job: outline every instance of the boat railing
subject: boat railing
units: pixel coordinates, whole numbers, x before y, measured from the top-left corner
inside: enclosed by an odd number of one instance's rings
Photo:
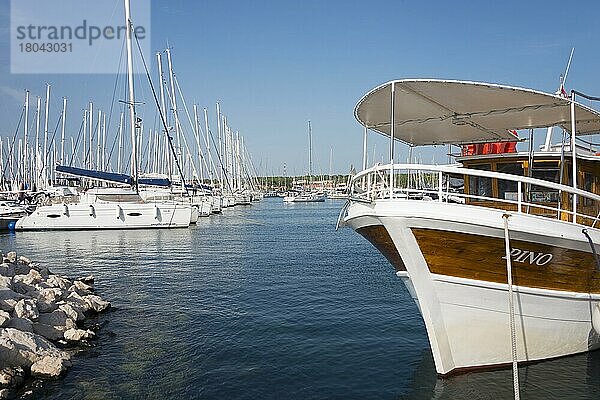
[[[492,171],[444,165],[403,164],[384,165],[378,164],[355,175],[350,182],[350,200],[360,202],[371,202],[384,199],[401,199],[446,202],[488,207],[570,221],[593,227],[600,224],[600,195],[595,194],[578,188],[540,179]]]

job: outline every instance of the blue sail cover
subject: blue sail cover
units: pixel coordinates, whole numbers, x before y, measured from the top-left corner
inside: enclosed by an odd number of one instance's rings
[[[138,180],[138,184],[141,185],[155,186],[164,187],[169,187],[171,186],[171,182],[169,179],[165,178],[139,178]]]
[[[113,173],[87,169],[80,168],[69,166],[57,165],[54,169],[58,172],[79,176],[95,179],[125,184],[130,185],[132,184],[132,177],[126,174]]]
[[[58,172],[94,179],[124,184],[129,185],[133,185],[133,179],[130,175],[79,168],[70,166],[56,165],[56,171]],[[167,187],[171,186],[170,180],[166,178],[142,178],[138,179],[138,185],[159,186]]]

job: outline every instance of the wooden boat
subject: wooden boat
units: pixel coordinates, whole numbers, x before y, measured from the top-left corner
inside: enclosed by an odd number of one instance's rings
[[[389,260],[415,300],[424,320],[437,372],[443,375],[466,369],[504,365],[513,361],[528,362],[569,355],[600,348],[600,265],[597,255],[600,249],[600,156],[588,147],[580,146],[576,138],[600,132],[600,112],[577,102],[578,91],[569,98],[528,89],[474,82],[438,80],[399,80],[383,84],[365,95],[356,106],[355,117],[365,128],[365,151],[368,129],[390,137],[390,163],[367,168],[353,177],[350,186],[350,198],[340,218],[367,239]],[[456,165],[394,164],[395,139],[413,146],[457,145],[461,152],[455,155]],[[548,139],[542,149],[517,152],[515,130],[534,136],[536,128],[557,127],[563,131],[563,141],[553,146]],[[570,143],[563,142],[570,132]]]

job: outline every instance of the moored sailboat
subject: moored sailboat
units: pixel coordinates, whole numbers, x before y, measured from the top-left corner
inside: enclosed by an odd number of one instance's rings
[[[316,192],[311,188],[312,182],[312,130],[311,123],[312,122],[308,121],[309,150],[309,151],[309,165],[308,184],[308,188],[304,188],[301,190],[293,190],[288,192],[283,198],[283,202],[289,203],[325,202],[325,195],[322,193]]]
[[[92,189],[80,194],[77,202],[60,204],[41,205],[31,214],[23,217],[17,221],[15,228],[19,230],[80,229],[127,229],[159,227],[163,228],[188,227],[191,220],[191,205],[172,202],[145,203],[139,196],[137,133],[138,121],[135,112],[135,103],[133,73],[132,40],[133,24],[131,20],[129,0],[124,0],[125,10],[128,88],[132,154],[131,161],[131,169],[133,176],[72,168],[65,168],[64,172],[72,174],[85,174],[96,179],[112,181],[121,180],[123,184],[130,184],[131,188],[124,189],[114,188],[102,188]]]

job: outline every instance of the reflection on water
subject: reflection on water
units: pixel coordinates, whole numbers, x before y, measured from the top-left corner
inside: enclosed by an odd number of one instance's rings
[[[38,261],[45,261],[53,271],[74,276],[95,274],[97,290],[116,307],[99,319],[104,325],[93,348],[78,355],[65,379],[47,384],[37,397],[66,399],[179,398],[269,399],[292,398],[398,398],[403,399],[512,398],[511,370],[466,374],[447,379],[437,379],[423,323],[410,296],[385,259],[372,249],[370,244],[348,229],[333,231],[342,202],[283,205],[280,199],[268,199],[246,208],[225,209],[223,215],[200,220],[192,229],[109,232],[24,232],[0,235],[0,249],[14,249]],[[600,353],[596,352],[520,368],[523,398],[600,398]]]

